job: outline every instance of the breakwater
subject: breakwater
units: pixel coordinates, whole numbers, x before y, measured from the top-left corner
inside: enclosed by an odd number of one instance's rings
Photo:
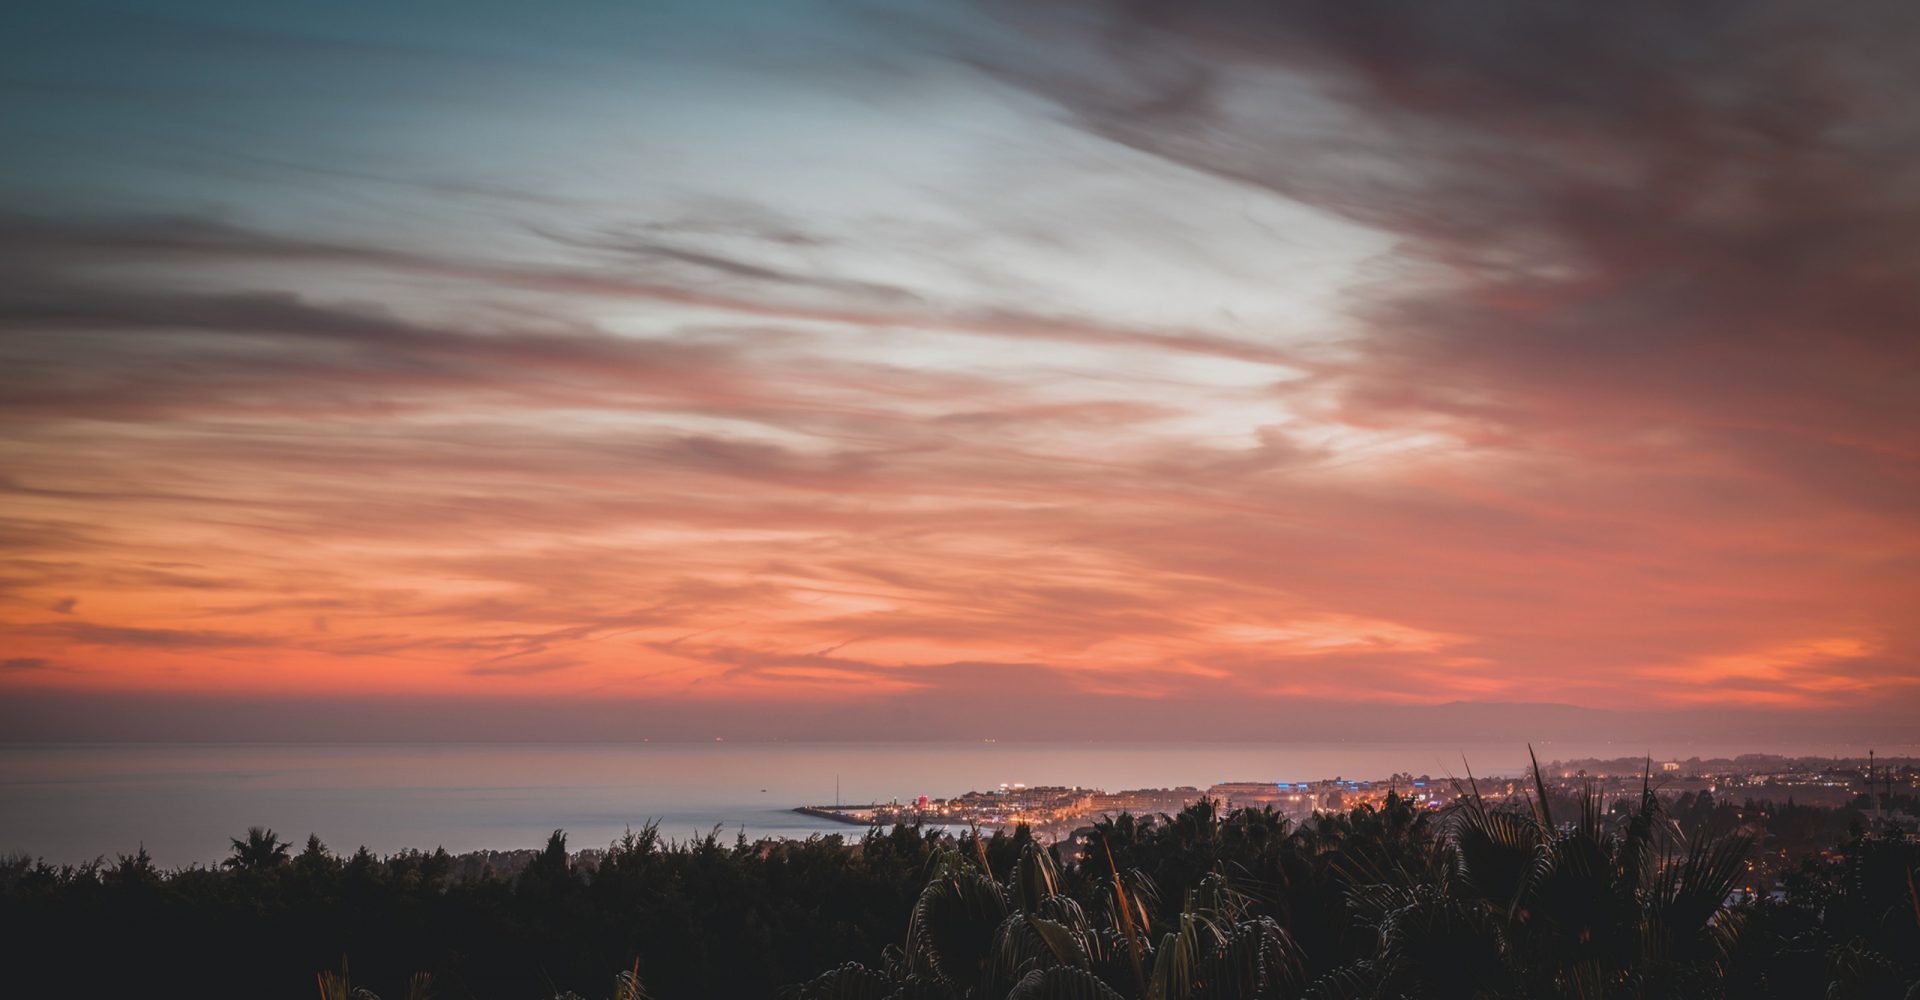
[[[875,811],[882,806],[877,804],[832,807],[816,806],[802,806],[794,808],[793,812],[818,818],[840,822],[852,825],[871,826],[874,822]]]

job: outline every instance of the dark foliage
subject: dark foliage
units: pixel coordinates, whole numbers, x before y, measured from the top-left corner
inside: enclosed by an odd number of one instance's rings
[[[534,857],[499,856],[517,868],[473,868],[443,852],[337,856],[315,840],[290,858],[269,849],[280,860],[160,873],[143,853],[114,862],[58,867],[19,859],[0,862],[0,922],[9,996],[170,995],[154,984],[173,984],[199,998],[312,997],[319,972],[340,973],[343,955],[351,962],[351,985],[393,1000],[408,996],[414,973],[426,973],[438,1000],[472,997],[548,998],[569,991],[597,1000],[610,995],[613,976],[626,969],[657,998],[762,997],[839,961],[870,958],[898,936],[942,839],[927,831],[904,826],[885,833],[754,844],[724,842],[714,835],[669,845],[648,827],[600,851],[569,859],[561,833]]]
[[[222,867],[159,872],[145,854],[62,868],[18,859],[0,865],[0,904],[10,995],[135,995],[175,983],[201,997],[384,997],[641,998],[785,997],[789,1000],[1290,1000],[1294,998],[1805,998],[1914,1000],[1920,992],[1920,845],[1854,828],[1791,876],[1787,900],[1728,903],[1746,873],[1752,820],[1722,825],[1723,804],[1688,800],[1669,810],[1651,793],[1604,811],[1593,797],[1497,809],[1468,790],[1457,807],[1439,815],[1400,799],[1296,824],[1268,810],[1222,811],[1201,801],[1174,816],[1103,818],[1070,863],[1025,832],[955,838],[912,827],[797,842],[723,843],[717,834],[669,845],[650,826],[602,850],[570,854],[559,830],[542,850],[452,858],[444,852],[337,856],[311,837],[297,854],[269,830],[249,831]],[[1830,821],[1787,806],[1771,820],[1817,828]]]

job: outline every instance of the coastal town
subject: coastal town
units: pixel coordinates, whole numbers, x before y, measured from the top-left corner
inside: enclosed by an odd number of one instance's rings
[[[1202,798],[1212,799],[1229,809],[1267,807],[1300,821],[1315,813],[1381,805],[1389,793],[1404,796],[1424,808],[1439,809],[1451,801],[1453,792],[1447,779],[1399,774],[1384,780],[1350,780],[1339,777],[1303,782],[1222,782],[1203,788],[1192,786],[1111,791],[1073,786],[1030,786],[1012,782],[987,791],[972,791],[947,799],[920,796],[909,801],[832,806],[805,806],[795,811],[861,826],[907,824],[1005,830],[1024,825],[1042,840],[1061,840],[1100,817],[1127,813],[1137,816],[1175,813]]]
[[[1306,781],[1237,781],[1198,786],[1107,791],[1090,787],[1008,784],[947,798],[918,797],[881,803],[799,807],[796,812],[861,826],[921,825],[1006,830],[1023,825],[1042,840],[1066,841],[1098,819],[1128,813],[1139,816],[1175,813],[1204,796],[1228,809],[1267,808],[1300,822],[1315,814],[1381,806],[1393,794],[1422,809],[1441,811],[1461,795],[1476,793],[1494,804],[1537,796],[1533,774],[1474,776],[1394,774],[1384,779],[1324,778]],[[1732,759],[1588,759],[1542,763],[1539,778],[1552,800],[1597,794],[1604,811],[1650,790],[1670,806],[1681,803],[1691,812],[1713,802],[1733,804],[1736,820],[1745,820],[1749,801],[1756,813],[1789,806],[1834,809],[1860,803],[1873,823],[1896,830],[1920,831],[1915,799],[1920,790],[1920,759],[1832,759],[1745,755]]]

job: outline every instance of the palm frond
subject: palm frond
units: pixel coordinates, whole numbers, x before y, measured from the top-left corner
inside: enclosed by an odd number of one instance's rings
[[[1048,969],[1032,971],[1020,980],[1006,996],[1006,1000],[1123,1000],[1122,996],[1091,973],[1076,968],[1056,967]]]
[[[924,887],[911,912],[906,947],[912,971],[932,973],[962,982],[971,982],[985,970],[990,956],[994,932],[1011,911],[1003,888],[991,878],[963,863],[946,863]]]
[[[894,984],[883,974],[850,962],[824,973],[805,983],[782,991],[781,1000],[884,1000],[894,992]]]
[[[1012,886],[1016,903],[1023,909],[1031,911],[1036,908],[1040,900],[1057,895],[1061,891],[1059,874],[1048,849],[1037,843],[1030,843],[1023,847],[1013,873]]]

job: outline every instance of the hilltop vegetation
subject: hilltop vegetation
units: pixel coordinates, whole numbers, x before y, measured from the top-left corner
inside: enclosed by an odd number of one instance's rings
[[[1045,1000],[1049,998],[1503,998],[1722,997],[1905,1000],[1920,996],[1920,846],[1855,832],[1792,878],[1786,902],[1727,905],[1745,873],[1750,842],[1743,834],[1683,829],[1650,794],[1637,807],[1604,811],[1590,798],[1571,814],[1491,809],[1473,799],[1441,816],[1399,800],[1295,824],[1269,811],[1222,812],[1204,800],[1173,816],[1101,820],[1078,859],[1016,833],[956,838],[912,827],[795,842],[725,843],[716,834],[675,845],[644,828],[601,851],[572,855],[558,830],[541,852],[455,858],[443,852],[337,856],[313,838],[298,850],[264,829],[236,839],[225,866],[160,872],[141,853],[109,863],[59,867],[17,859],[0,866],[0,908],[13,995],[347,996],[365,987],[386,997],[617,998],[787,997],[791,1000]]]

